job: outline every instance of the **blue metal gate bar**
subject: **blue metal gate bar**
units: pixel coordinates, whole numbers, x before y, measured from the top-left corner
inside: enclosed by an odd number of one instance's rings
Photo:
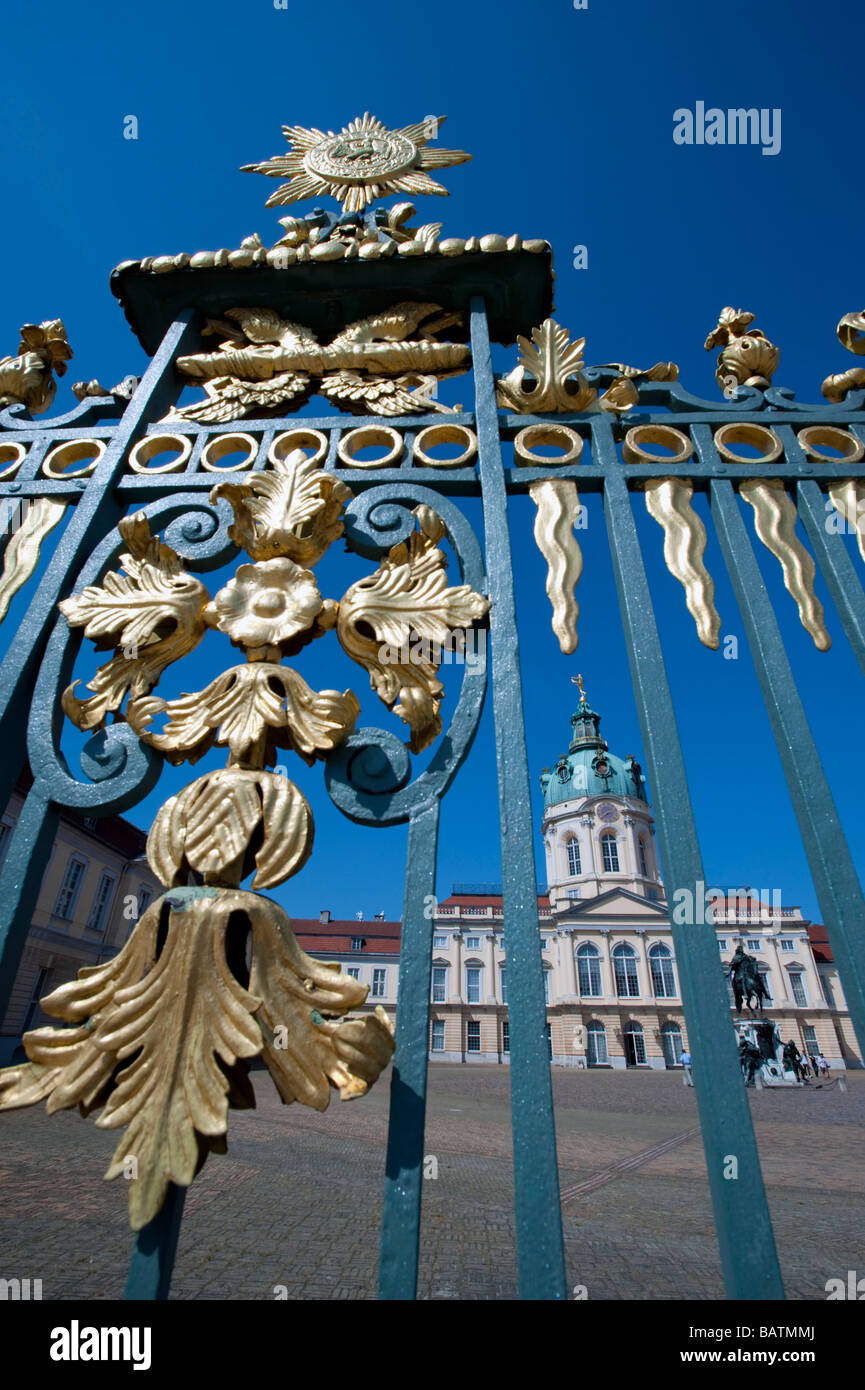
[[[506,491],[485,306],[481,299],[473,298],[471,306],[471,337],[487,569],[492,605],[490,614],[493,702],[501,832],[504,937],[509,985],[508,996],[511,1048],[511,1090],[516,1226],[520,1296],[529,1299],[565,1299],[566,1284],[555,1131],[533,849],[533,825],[525,733]]]
[[[670,913],[689,1045],[693,1056],[693,1075],[723,1274],[729,1298],[758,1300],[783,1299],[784,1292],[750,1111],[735,1043],[713,920],[682,924]],[[705,875],[668,679],[627,486],[619,464],[610,426],[596,431],[593,441],[608,465],[604,496],[606,520],[635,697],[654,800],[659,847],[668,903],[679,889],[687,889],[691,902],[704,901]],[[736,1159],[736,1181],[731,1180],[730,1157]]]
[[[392,1073],[378,1296],[385,1300],[413,1300],[416,1295],[419,1251],[428,1060],[429,1010],[434,920],[428,905],[435,891],[439,804],[437,799],[409,822],[396,1026],[396,1050]]]
[[[717,479],[710,484],[711,506],[718,537],[751,648],[753,661],[782,763],[819,903],[860,1047],[865,1049],[865,899],[797,687],[770,600],[765,587],[731,482]]]
[[[170,1285],[186,1195],[186,1189],[170,1183],[163,1205],[157,1215],[136,1236],[124,1296],[124,1300],[163,1301],[168,1299]]]
[[[799,513],[850,644],[861,668],[865,673],[865,593],[846,547],[835,537],[829,537],[825,529],[826,515],[825,504],[826,500],[816,481],[802,480],[797,487]]]

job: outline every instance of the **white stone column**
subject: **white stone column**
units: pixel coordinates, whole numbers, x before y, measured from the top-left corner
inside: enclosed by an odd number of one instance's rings
[[[570,1002],[575,1001],[578,997],[574,948],[574,940],[572,934],[562,928],[558,933],[560,960],[560,979],[563,997]]]
[[[453,933],[453,949],[454,955],[452,969],[452,976],[449,982],[450,986],[449,1002],[453,1004],[461,1004],[463,1000],[462,955],[462,934],[460,929]]]
[[[484,939],[484,960],[485,988],[483,992],[483,998],[487,1004],[495,1004],[497,991],[495,953],[495,932],[486,932]]]
[[[637,956],[637,968],[641,999],[649,1001],[655,999],[651,983],[651,975],[649,967],[643,928],[635,928],[637,940],[633,943]]]
[[[602,926],[600,930],[602,936],[603,948],[601,963],[601,968],[604,1000],[608,1002],[616,1002],[617,996],[609,935],[610,929]]]

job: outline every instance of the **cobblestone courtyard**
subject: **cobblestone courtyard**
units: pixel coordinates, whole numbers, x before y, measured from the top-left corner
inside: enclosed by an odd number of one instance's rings
[[[363,1299],[375,1297],[389,1078],[361,1101],[342,1104],[335,1098],[325,1115],[280,1104],[265,1072],[255,1072],[258,1111],[231,1113],[228,1156],[210,1158],[187,1199],[172,1293],[174,1299],[267,1299],[282,1284],[292,1299]],[[703,1158],[694,1096],[677,1073],[574,1072],[553,1071],[569,1285],[584,1284],[591,1299],[709,1299],[723,1297]],[[122,1296],[130,1244],[122,1179],[107,1185],[100,1180],[117,1137],[70,1113],[47,1118],[43,1107],[0,1115],[0,1277],[42,1278],[44,1299],[112,1299]],[[432,1065],[425,1152],[438,1160],[438,1177],[425,1182],[419,1297],[434,1300],[515,1298],[508,1069],[504,1067]],[[847,1095],[834,1088],[753,1092],[751,1101],[788,1298],[824,1300],[826,1279],[865,1269],[865,1205],[862,1194],[865,1075],[853,1073]]]

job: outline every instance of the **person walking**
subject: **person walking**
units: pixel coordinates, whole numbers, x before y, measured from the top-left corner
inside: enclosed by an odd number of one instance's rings
[[[684,1073],[684,1084],[687,1086],[693,1086],[692,1061],[690,1052],[686,1050],[680,1054],[680,1064],[682,1065]]]
[[[820,1073],[824,1078],[829,1076],[829,1065],[824,1055],[820,1053],[817,1058],[820,1069]]]

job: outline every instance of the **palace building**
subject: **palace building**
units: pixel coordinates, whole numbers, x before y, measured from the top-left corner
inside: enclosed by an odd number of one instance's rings
[[[571,721],[572,735],[568,750],[540,776],[545,798],[542,825],[549,891],[537,899],[547,1007],[547,1032],[552,1063],[565,1066],[662,1069],[676,1067],[687,1039],[668,905],[661,877],[645,778],[632,754],[622,758],[610,752],[599,731],[600,717],[591,707],[580,682],[580,701]],[[844,996],[823,927],[806,921],[798,907],[781,905],[743,887],[716,901],[714,914],[720,961],[727,965],[739,941],[756,957],[770,997],[765,1013],[804,1053],[822,1052],[835,1069],[861,1065]],[[434,922],[429,1056],[444,1061],[508,1062],[509,1041],[502,899],[496,885],[456,885],[452,895],[438,905]]]

